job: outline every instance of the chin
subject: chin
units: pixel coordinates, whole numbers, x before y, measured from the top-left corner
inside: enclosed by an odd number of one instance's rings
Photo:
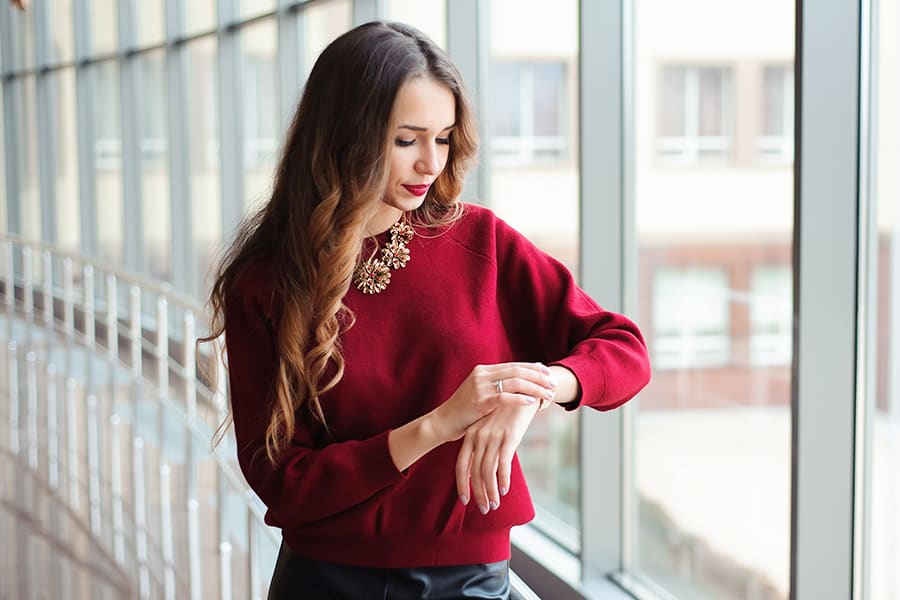
[[[419,197],[412,196],[404,198],[392,197],[387,198],[384,200],[385,204],[402,211],[407,212],[413,211],[419,208],[425,202],[426,195]]]

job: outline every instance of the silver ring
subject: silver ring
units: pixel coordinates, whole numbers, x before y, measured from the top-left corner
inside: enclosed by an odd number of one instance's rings
[[[497,380],[493,382],[497,394],[502,394],[503,392],[503,380]]]

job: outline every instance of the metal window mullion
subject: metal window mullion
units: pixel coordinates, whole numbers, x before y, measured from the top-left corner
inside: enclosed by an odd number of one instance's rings
[[[353,0],[352,11],[353,26],[360,25],[367,22],[386,18],[387,12],[387,0]]]
[[[124,55],[120,60],[120,96],[122,187],[123,265],[136,271],[144,271],[143,250],[141,163],[141,133],[142,119],[140,85],[140,56],[132,51],[136,47],[135,26],[136,5],[133,0],[124,0],[119,3],[119,46]]]
[[[242,67],[239,30],[228,25],[237,19],[238,11],[236,0],[218,0],[218,43],[219,131],[220,184],[222,207],[222,231],[225,237],[237,226],[243,215],[244,179],[244,147],[243,92],[241,84]]]
[[[289,126],[298,101],[303,82],[301,78],[305,61],[305,50],[302,33],[305,29],[305,18],[304,11],[289,8],[294,4],[292,0],[278,0],[279,17],[277,21],[278,33],[278,50],[277,54],[278,66],[279,101],[278,112],[282,126],[279,130],[285,132]]]
[[[795,163],[794,306],[796,336],[793,368],[792,455],[792,514],[791,597],[800,600],[829,597],[852,598],[854,555],[854,481],[858,287],[857,268],[859,200],[858,196],[860,55],[860,3],[829,4],[801,3],[798,9],[798,80],[797,159]]]
[[[190,293],[197,292],[193,266],[192,207],[190,172],[190,155],[189,90],[189,58],[187,44],[177,42],[185,28],[184,4],[175,0],[166,0],[166,31],[167,43],[166,56],[168,135],[168,170],[169,174],[171,246],[171,276],[173,285]],[[203,143],[199,140],[192,143]]]
[[[468,201],[484,201],[490,194],[491,150],[489,131],[490,125],[487,118],[489,103],[488,75],[491,56],[489,37],[489,20],[488,3],[483,0],[448,0],[446,5],[447,21],[447,43],[448,53],[460,71],[469,91],[476,114],[480,116],[479,123],[480,147],[477,168],[469,174],[461,199]]]
[[[608,309],[619,311],[634,307],[626,304],[626,277],[624,267],[626,257],[631,258],[626,243],[632,241],[627,224],[630,219],[624,184],[626,119],[623,97],[625,93],[625,36],[623,2],[598,2],[580,0],[579,100],[580,256],[582,287]],[[613,412],[581,411],[580,426],[582,577],[586,582],[622,568],[625,562],[627,504],[637,502],[631,496],[631,473],[624,468],[627,453],[624,444],[630,440],[624,430],[630,406]]]
[[[93,67],[85,63],[90,52],[90,33],[89,10],[86,2],[76,2],[73,8],[76,70],[76,105],[78,169],[81,250],[88,255],[98,255],[98,247],[95,148],[96,133],[94,127],[94,114],[93,103],[94,87],[91,82]]]
[[[52,72],[41,70],[50,60],[50,39],[47,5],[39,2],[34,5],[34,32],[36,47],[35,55],[38,71],[36,76],[37,126],[39,157],[38,165],[41,213],[41,239],[50,242],[55,242],[57,238],[56,189],[56,149],[55,136],[56,132],[54,107],[54,82]]]

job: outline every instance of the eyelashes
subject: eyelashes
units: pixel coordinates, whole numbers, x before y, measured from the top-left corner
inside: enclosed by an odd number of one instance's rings
[[[402,147],[407,147],[412,146],[415,142],[415,140],[406,140],[398,137],[395,141],[395,145]],[[436,138],[435,141],[437,144],[444,145],[450,145],[450,140],[449,136],[444,138]]]

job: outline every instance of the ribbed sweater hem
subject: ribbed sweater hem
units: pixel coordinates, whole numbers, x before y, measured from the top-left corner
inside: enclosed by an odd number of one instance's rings
[[[509,530],[477,533],[468,532],[464,535],[417,535],[395,536],[389,535],[344,537],[297,535],[285,529],[283,533],[284,540],[294,553],[310,558],[349,565],[382,568],[395,568],[456,565],[497,562],[511,558]]]

